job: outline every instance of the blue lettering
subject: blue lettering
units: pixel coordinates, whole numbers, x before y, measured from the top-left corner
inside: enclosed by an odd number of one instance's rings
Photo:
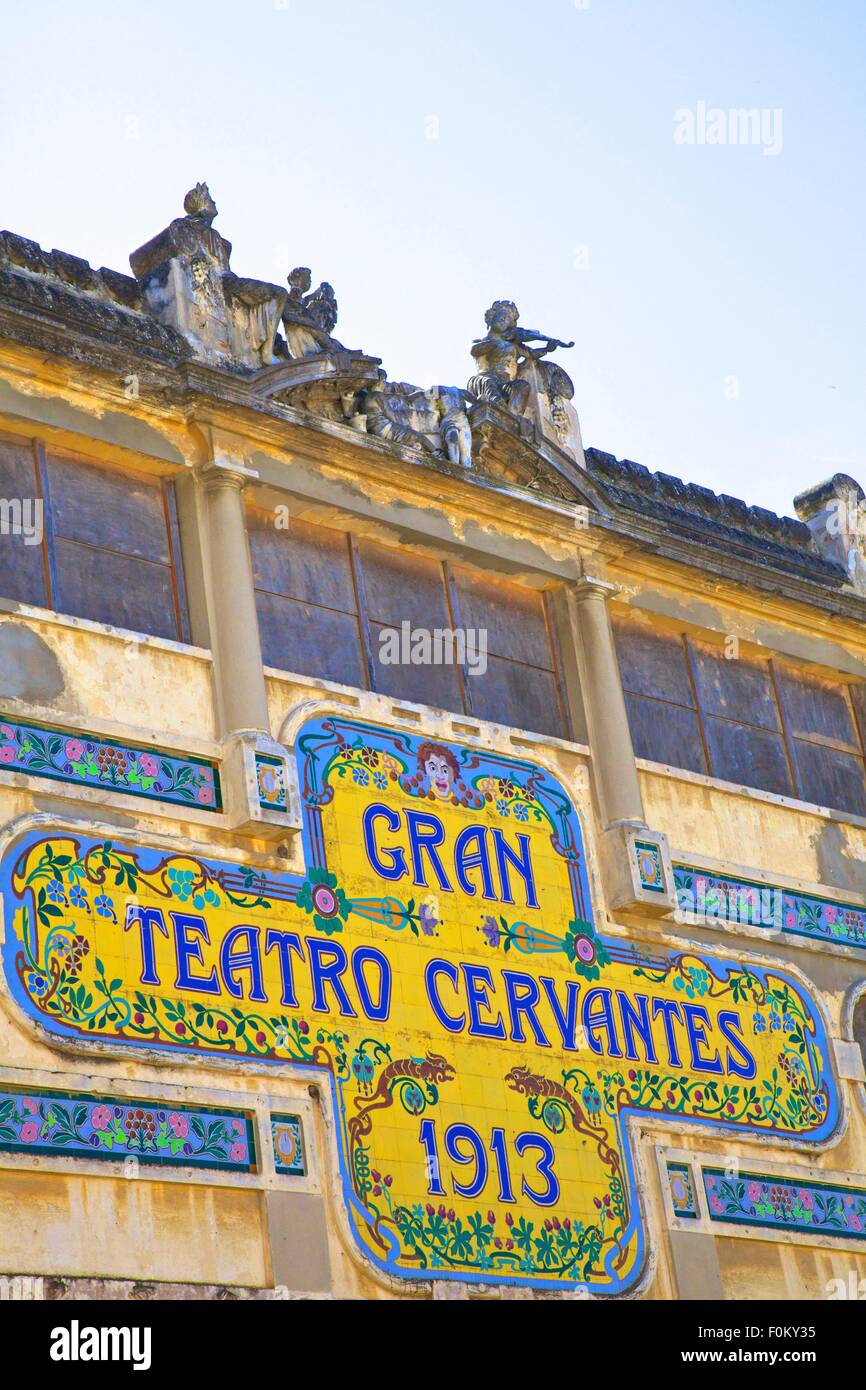
[[[640,1060],[634,1045],[634,1033],[638,1035],[644,1047],[644,1060],[655,1065],[657,1060],[648,1009],[649,1001],[647,995],[636,995],[634,1004],[624,992],[617,991],[623,1029],[626,1059],[633,1061]]]
[[[613,1015],[611,991],[606,988],[594,988],[585,995],[583,1004],[582,1021],[591,1049],[600,1054],[606,1050],[610,1056],[619,1058],[623,1055],[618,1040]],[[599,1029],[607,1033],[607,1045],[605,1049],[595,1035]],[[594,1006],[598,1000],[600,1008],[594,1012]]]
[[[410,810],[405,812],[409,835],[415,885],[427,887],[423,857],[426,852],[437,878],[441,889],[449,892],[453,891],[436,849],[445,841],[445,829],[440,820],[434,815]]]
[[[525,885],[526,905],[531,908],[538,908],[534,881],[529,838],[526,834],[518,834],[516,838],[521,850],[519,854],[508,845],[501,830],[493,829],[492,834],[502,892],[502,903],[513,904],[514,900],[511,893],[508,864],[517,870]]]
[[[466,871],[471,868],[481,868],[483,897],[492,900],[496,900],[490,865],[486,828],[478,826],[470,826],[461,831],[456,841],[454,854],[456,871],[459,884],[465,893],[470,896],[475,896],[477,890],[476,885],[469,880]],[[468,852],[468,847],[474,843],[476,847],[472,852]]]
[[[214,966],[208,977],[195,977],[190,973],[189,962],[194,961],[204,965],[201,940],[189,940],[187,932],[196,932],[206,944],[211,944],[206,923],[201,917],[172,911],[170,915],[175,931],[175,948],[177,967],[176,988],[193,990],[209,994],[220,995],[220,987]]]
[[[353,952],[352,961],[352,971],[362,1008],[366,1016],[373,1021],[385,1021],[389,1017],[392,985],[392,973],[390,963],[380,951],[372,947],[360,947]],[[368,963],[375,965],[379,973],[379,1002],[375,1005],[362,967]]]
[[[733,1011],[721,1011],[717,1019],[719,1030],[731,1046],[726,1055],[728,1074],[735,1075],[747,1080],[753,1080],[758,1072],[755,1059],[745,1046],[740,1035],[741,1026],[738,1014]],[[737,1061],[732,1054],[732,1050],[741,1060]]]
[[[250,981],[250,991],[248,997],[250,1002],[268,1002],[263,988],[261,959],[259,949],[259,928],[240,924],[229,931],[223,941],[220,953],[220,966],[227,990],[234,997],[240,999],[244,998],[242,986],[235,980],[235,974],[239,971],[249,971]],[[234,945],[246,938],[246,949],[235,952]]]
[[[313,1011],[329,1013],[329,1009],[325,994],[325,986],[330,985],[334,993],[340,1014],[349,1017],[357,1017],[341,979],[348,965],[345,949],[336,942],[330,942],[311,937],[307,941],[310,959],[313,990]]]
[[[265,938],[265,954],[268,954],[275,946],[278,952],[282,989],[281,1003],[286,1007],[297,1008],[298,1002],[294,986],[291,953],[296,952],[302,961],[304,958],[302,945],[298,934],[269,928]]]
[[[502,970],[502,977],[505,983],[511,1027],[510,1037],[512,1041],[521,1043],[526,1040],[520,1015],[525,1015],[533,1032],[536,1042],[540,1046],[549,1047],[550,1043],[545,1034],[534,1011],[540,1000],[540,992],[538,984],[532,976],[516,971]]]
[[[501,1014],[497,1014],[494,1022],[485,1021],[480,1018],[480,1008],[489,1009],[490,1005],[486,992],[494,988],[490,971],[487,967],[464,964],[462,968],[466,984],[466,990],[470,1021],[469,1035],[498,1039],[505,1039],[506,1033]]]
[[[397,880],[407,873],[404,851],[400,849],[382,849],[381,853],[386,859],[381,858],[375,842],[374,822],[378,819],[384,819],[390,832],[396,831],[400,825],[400,815],[378,802],[368,806],[364,812],[362,824],[366,854],[373,868],[378,875],[388,880]]]
[[[448,979],[456,991],[459,986],[459,971],[457,966],[447,961],[435,958],[429,961],[425,969],[425,984],[430,1005],[437,1019],[446,1030],[452,1033],[461,1033],[466,1028],[466,1018],[462,1013],[458,1020],[447,1014],[439,998],[436,980],[441,975]]]
[[[127,908],[124,926],[125,932],[135,923],[141,930],[142,962],[143,967],[140,982],[144,984],[159,986],[161,982],[156,972],[153,934],[154,926],[167,938],[169,934],[161,910],[153,908],[143,908],[137,904],[129,904]]]

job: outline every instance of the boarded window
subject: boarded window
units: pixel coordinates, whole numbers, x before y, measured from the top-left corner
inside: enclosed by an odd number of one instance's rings
[[[738,655],[728,660],[720,647],[681,635],[651,632],[629,620],[617,619],[613,626],[636,755],[737,783],[866,816],[866,781],[862,741],[866,706],[866,687],[820,677],[806,669],[766,659]]]
[[[39,485],[36,452],[32,442],[20,443],[0,439],[0,505],[3,509],[0,518],[0,593],[3,597],[42,608],[47,606],[45,558],[40,525],[41,495]]]
[[[636,756],[705,774],[708,770],[685,649],[677,638],[651,632],[630,623],[615,620],[613,627]]]
[[[781,705],[791,736],[791,750],[803,798],[833,808],[847,809],[866,816],[866,783],[862,746],[849,686],[778,663],[777,680]]]
[[[8,548],[0,536],[0,589],[3,595],[68,614],[172,640],[189,640],[172,486],[148,475],[118,470],[30,445],[0,441],[0,486],[3,498],[18,497],[22,503],[37,499],[43,504],[39,544],[18,543]]]
[[[360,687],[368,685],[362,652],[358,613],[348,538],[334,530],[292,521],[290,531],[277,530],[273,512],[251,508],[248,513],[248,528],[264,664],[285,670]]]
[[[567,724],[557,671],[555,649],[544,596],[536,591],[457,567],[453,574],[452,605],[458,626],[472,636],[480,652],[486,644],[486,670],[482,661],[469,668],[465,683],[468,707],[479,717],[558,737],[567,736]]]
[[[433,559],[360,540],[357,547],[363,591],[369,622],[373,686],[383,694],[450,710],[463,710],[461,671],[456,661],[442,659],[460,655],[443,635],[438,653],[433,645],[432,632],[451,633],[453,629],[441,564]],[[412,651],[412,633],[422,634]],[[431,633],[429,654],[432,660],[427,662],[427,633]],[[401,660],[392,661],[396,649]]]
[[[288,530],[276,529],[273,512],[249,508],[249,533],[264,661],[280,669],[370,689],[386,695],[556,736],[567,736],[557,665],[543,596],[524,587],[460,569],[451,574],[441,562],[417,552],[391,547],[316,525],[293,521]]]

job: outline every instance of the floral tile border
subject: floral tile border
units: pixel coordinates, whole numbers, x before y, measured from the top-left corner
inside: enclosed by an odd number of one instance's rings
[[[0,1093],[0,1152],[60,1155],[120,1161],[133,1156],[141,1163],[168,1166],[190,1166],[248,1173],[257,1171],[253,1117],[247,1112],[191,1106],[172,1107],[169,1103],[120,1100],[115,1097],[60,1091],[1,1088]]]
[[[271,1114],[271,1131],[276,1171],[281,1174],[296,1176],[305,1176],[307,1171],[303,1138],[303,1126],[299,1115]]]
[[[748,925],[805,937],[817,941],[866,948],[866,908],[788,890],[768,884],[717,874],[692,866],[674,864],[674,882],[678,909],[706,922],[724,921],[737,925]]]
[[[0,770],[16,771],[67,783],[93,787],[214,812],[222,811],[222,802],[219,772],[216,762],[194,756],[179,756],[154,748],[142,748],[89,735],[7,718],[0,715]]]
[[[734,1178],[721,1169],[702,1167],[702,1176],[711,1222],[753,1226],[804,1233],[814,1233],[848,1239],[866,1240],[866,1190],[810,1181],[796,1181],[766,1174],[744,1173]]]

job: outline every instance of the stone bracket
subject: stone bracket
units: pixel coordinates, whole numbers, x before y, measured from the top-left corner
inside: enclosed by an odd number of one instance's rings
[[[294,760],[283,746],[255,731],[242,731],[228,736],[223,745],[222,777],[225,809],[230,829],[275,839],[295,834],[302,827],[297,773]]]
[[[660,917],[670,914],[677,907],[669,843],[666,835],[641,824],[621,823],[606,828],[600,835],[600,859],[608,908],[618,912],[634,910]]]
[[[836,1038],[832,1039],[837,1069],[841,1079],[856,1082],[866,1082],[866,1070],[862,1053],[858,1042]]]

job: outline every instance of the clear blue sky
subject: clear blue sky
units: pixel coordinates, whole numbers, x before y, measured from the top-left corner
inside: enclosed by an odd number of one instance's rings
[[[0,0],[4,57],[0,101],[0,225],[123,271],[130,252],[180,213],[184,192],[198,178],[209,181],[238,273],[279,281],[298,262],[334,284],[340,304],[339,338],[382,357],[391,377],[421,384],[465,383],[472,369],[469,346],[493,297],[515,298],[526,325],[578,343],[562,359],[576,383],[585,442],[787,513],[796,492],[835,471],[849,471],[866,485],[864,258],[866,250],[866,0],[519,0],[148,0]],[[676,144],[674,112],[707,107],[781,109],[782,149],[775,157],[754,145]]]

